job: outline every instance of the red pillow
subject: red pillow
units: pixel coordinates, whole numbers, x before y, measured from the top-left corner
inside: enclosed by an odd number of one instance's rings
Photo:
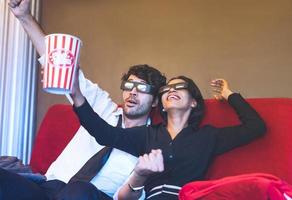
[[[239,181],[234,183],[230,183],[220,187],[216,188],[214,191],[207,195],[201,198],[198,199],[200,200],[251,200],[267,200],[267,193],[266,193],[268,186],[267,182],[263,182],[256,180],[245,180],[243,181]]]
[[[291,186],[280,179],[279,178],[269,174],[257,173],[247,174],[235,176],[228,177],[216,180],[204,181],[195,181],[187,184],[183,186],[179,194],[180,200],[245,200],[268,200],[266,199],[275,200],[285,200],[284,193],[288,195],[292,196],[292,186]]]

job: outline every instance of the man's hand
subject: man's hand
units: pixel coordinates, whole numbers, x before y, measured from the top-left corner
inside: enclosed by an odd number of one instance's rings
[[[18,19],[21,19],[27,16],[28,15],[30,15],[30,2],[31,4],[30,0],[10,0],[8,4],[10,8],[10,9],[13,13]]]
[[[80,91],[79,80],[79,73],[80,67],[78,64],[78,66],[75,73],[74,78],[73,86],[72,89],[72,93],[70,95],[73,101],[75,106],[77,107],[81,106],[84,102],[85,101],[85,97],[82,94],[81,89]]]
[[[164,166],[162,153],[163,152],[159,149],[155,150],[152,150],[149,154],[145,154],[142,156],[140,156],[133,172],[130,177],[130,178],[127,183],[123,185],[119,191],[118,195],[118,199],[121,200],[134,200],[139,199],[142,193],[142,191],[138,192],[133,192],[132,187],[140,187],[144,185],[149,175],[154,173],[163,172],[164,170]]]
[[[230,94],[231,95],[233,93],[229,88],[227,81],[224,79],[215,79],[211,81],[211,86],[213,91],[215,92],[214,97],[218,100],[223,100],[223,99],[227,100]]]
[[[162,172],[164,171],[164,166],[162,153],[163,152],[159,149],[155,150],[152,150],[151,153],[147,154],[143,154],[145,155],[139,157],[137,164],[134,170],[135,174],[142,177],[146,177],[153,173]]]

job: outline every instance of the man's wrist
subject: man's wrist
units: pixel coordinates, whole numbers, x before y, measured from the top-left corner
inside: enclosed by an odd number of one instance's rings
[[[147,179],[147,176],[146,175],[142,175],[138,173],[138,172],[134,170],[132,174],[131,175],[131,179],[128,183],[128,185],[129,189],[133,192],[138,192],[143,190],[144,188],[144,184]]]
[[[133,172],[133,177],[134,175],[135,179],[143,180],[143,181],[147,179],[148,175],[144,174],[142,174],[138,172],[135,170]]]
[[[85,97],[81,94],[82,95],[71,94],[71,97],[73,101],[75,107],[79,107],[83,105],[85,101]]]
[[[133,186],[130,182],[128,185],[131,191],[134,192],[140,192],[144,189],[144,185],[142,186]]]
[[[20,22],[24,24],[28,23],[33,20],[33,16],[29,13],[25,13],[25,14],[18,16],[17,17],[17,18]]]

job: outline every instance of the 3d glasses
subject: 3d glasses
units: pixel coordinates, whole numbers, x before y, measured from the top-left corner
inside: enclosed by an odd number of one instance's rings
[[[172,88],[176,90],[187,89],[188,87],[188,83],[184,82],[180,82],[182,83],[179,83],[167,85],[164,86],[159,89],[159,93],[162,94],[167,92],[170,91],[171,87]]]
[[[154,87],[148,84],[139,82],[127,81],[122,81],[120,89],[121,88],[123,90],[130,91],[135,87],[138,92],[149,94],[154,94]]]

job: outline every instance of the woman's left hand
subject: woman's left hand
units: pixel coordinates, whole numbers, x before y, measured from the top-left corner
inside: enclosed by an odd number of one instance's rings
[[[227,100],[230,94],[231,95],[233,92],[229,89],[228,82],[224,79],[215,79],[211,81],[211,85],[212,89],[215,93],[214,95],[215,99],[219,100],[223,100],[223,99]]]

